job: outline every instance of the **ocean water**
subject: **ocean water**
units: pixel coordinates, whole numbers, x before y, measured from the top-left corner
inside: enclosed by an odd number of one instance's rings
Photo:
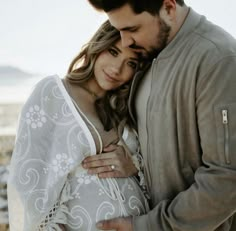
[[[0,137],[3,137],[7,135],[11,135],[15,134],[18,122],[19,115],[22,107],[24,103],[28,98],[36,83],[40,81],[44,77],[37,76],[33,76],[29,78],[19,77],[21,76],[13,77],[8,75],[7,78],[0,78]]]
[[[43,77],[39,76],[35,77],[34,77],[27,79],[22,79],[18,78],[18,79],[11,78],[6,80],[7,79],[0,79],[0,103],[2,104],[21,103],[25,102],[25,101],[28,97],[35,84],[40,81]]]

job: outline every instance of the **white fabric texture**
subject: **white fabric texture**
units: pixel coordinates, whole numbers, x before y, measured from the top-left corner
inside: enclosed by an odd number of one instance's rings
[[[92,135],[85,122],[76,109],[61,80],[58,76],[51,76],[42,80],[37,84],[23,108],[20,117],[15,146],[10,167],[10,175],[8,180],[9,222],[11,231],[57,230],[61,230],[58,224],[65,224],[67,231],[73,231],[77,230],[86,231],[93,231],[97,230],[95,226],[97,221],[122,216],[139,215],[148,212],[148,205],[143,193],[134,177],[124,178],[118,178],[100,179],[95,175],[88,175],[86,170],[82,169],[81,162],[87,155],[95,155],[97,152],[95,142]],[[134,133],[126,129],[123,137],[131,152],[135,154],[137,150],[137,141]]]

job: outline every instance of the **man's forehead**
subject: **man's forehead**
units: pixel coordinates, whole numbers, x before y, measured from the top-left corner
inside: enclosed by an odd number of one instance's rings
[[[128,4],[125,4],[125,5],[117,9],[111,11],[107,13],[109,20],[112,25],[119,30],[125,30],[129,29],[134,26],[134,22],[133,20],[136,15]]]
[[[126,22],[127,23],[122,24],[116,23],[113,24],[111,21],[111,23],[117,30],[122,31],[129,31],[136,27],[134,24],[130,24]]]

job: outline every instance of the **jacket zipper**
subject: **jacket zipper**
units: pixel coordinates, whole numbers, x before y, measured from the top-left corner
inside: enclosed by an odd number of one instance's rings
[[[225,108],[223,111],[222,109],[222,121],[224,128],[224,139],[225,137],[224,144],[224,149],[226,164],[230,164],[231,162],[230,163],[229,148],[229,134],[228,119],[228,112]]]

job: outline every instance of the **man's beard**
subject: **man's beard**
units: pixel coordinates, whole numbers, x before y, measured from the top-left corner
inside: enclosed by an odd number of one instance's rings
[[[152,47],[147,51],[145,53],[141,53],[141,52],[138,54],[141,59],[146,60],[152,61],[152,60],[158,56],[161,51],[165,48],[168,42],[168,40],[171,28],[164,20],[160,18],[160,28],[159,33],[157,39],[157,45]],[[132,49],[132,44],[131,47]],[[134,46],[135,48],[135,45]]]

